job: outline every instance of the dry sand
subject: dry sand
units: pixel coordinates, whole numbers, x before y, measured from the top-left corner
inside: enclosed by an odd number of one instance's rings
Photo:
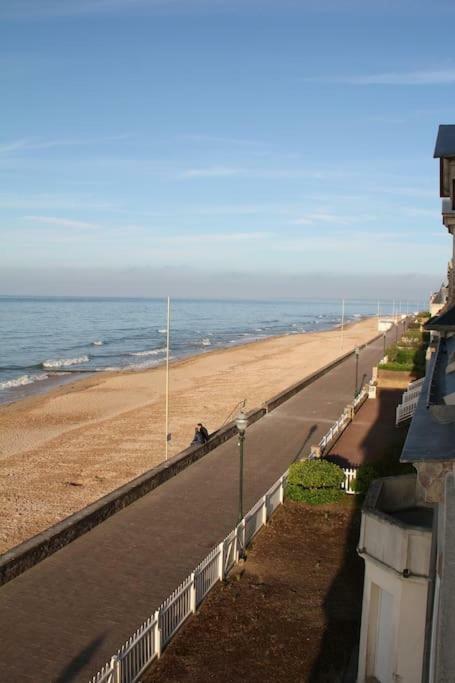
[[[164,398],[165,378],[164,367],[143,371],[98,374],[54,390],[43,396],[36,396],[0,408],[0,553],[44,529],[161,462],[164,457]],[[293,383],[339,356],[341,352],[340,330],[284,336],[205,354],[175,363],[171,366],[170,399],[170,429],[172,436],[170,456],[190,445],[195,423],[202,420],[211,432],[221,426],[242,399],[247,399],[247,409],[252,409]],[[343,352],[369,340],[377,334],[377,319],[368,319],[346,328],[344,333]]]

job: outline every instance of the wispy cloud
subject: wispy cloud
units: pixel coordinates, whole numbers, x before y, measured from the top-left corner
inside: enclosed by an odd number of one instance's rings
[[[306,214],[292,221],[292,224],[297,225],[315,225],[319,223],[330,224],[347,225],[369,221],[377,219],[374,215],[362,215],[358,214],[350,216],[334,213],[320,211]]]
[[[180,178],[206,178],[223,177],[243,175],[246,173],[246,169],[234,167],[220,166],[213,166],[209,167],[192,168],[182,171],[179,175]]]
[[[42,140],[35,138],[24,138],[0,143],[0,154],[6,154],[11,152],[46,149],[58,147],[79,146],[86,146],[102,144],[124,140],[132,136],[128,133],[118,135],[103,137],[95,139],[71,138],[65,138],[46,140]]]
[[[193,143],[204,143],[213,144],[230,145],[252,147],[263,146],[267,143],[262,142],[262,141],[244,138],[240,138],[227,136],[221,136],[201,134],[186,134],[179,137],[181,140]]]
[[[354,75],[344,75],[332,78],[310,78],[304,79],[308,82],[317,82],[338,83],[342,84],[363,86],[374,85],[385,85],[398,86],[402,85],[419,86],[423,86],[442,85],[455,83],[455,67],[443,69],[426,69],[407,72],[389,72]]]
[[[336,171],[331,170],[327,172],[316,169],[287,168],[254,168],[223,166],[196,167],[183,170],[177,174],[177,178],[186,179],[228,177],[258,178],[261,179],[297,179],[302,178],[325,179],[333,175],[337,175]]]
[[[101,225],[94,223],[82,221],[59,217],[30,215],[31,216],[24,216],[24,219],[31,222],[43,224],[50,226],[58,226],[63,228],[78,229],[98,229],[102,227]]]
[[[11,18],[29,18],[74,16],[84,14],[90,14],[122,9],[128,9],[138,6],[150,4],[150,0],[33,0],[4,0],[0,7],[0,17]],[[162,4],[162,0],[151,0],[153,4],[157,5]]]
[[[67,194],[43,194],[32,194],[28,195],[24,194],[0,194],[0,209],[12,209],[32,211],[48,210],[85,210],[108,211],[121,212],[120,208],[112,203],[99,200],[88,194],[75,195]]]
[[[254,241],[271,238],[274,234],[270,232],[233,232],[198,234],[183,234],[166,237],[159,241],[164,244],[197,244],[206,246],[208,244],[240,242]]]

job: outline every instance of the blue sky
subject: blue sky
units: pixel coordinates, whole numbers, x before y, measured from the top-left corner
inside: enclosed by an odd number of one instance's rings
[[[0,226],[4,248],[0,257],[0,293],[163,295],[169,289],[175,295],[246,293],[258,290],[265,296],[315,294],[304,290],[310,282],[330,282],[325,295],[344,295],[361,286],[366,295],[421,296],[441,280],[452,248],[440,220],[437,163],[431,158],[438,124],[455,122],[455,61],[452,48],[455,7],[448,2],[285,1],[104,0],[3,0],[0,9],[0,84],[2,95],[2,125],[0,129]]]

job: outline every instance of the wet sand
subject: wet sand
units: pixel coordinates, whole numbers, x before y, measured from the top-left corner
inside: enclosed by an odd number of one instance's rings
[[[161,462],[164,457],[165,370],[163,366],[139,372],[100,373],[53,390],[45,395],[34,396],[0,408],[0,553],[44,529]],[[345,329],[342,347],[340,330],[285,336],[212,352],[172,363],[170,378],[170,429],[172,436],[169,455],[173,456],[191,443],[195,422],[202,421],[211,432],[220,427],[231,415],[240,401],[246,398],[246,409],[252,409],[296,381],[321,367],[345,352],[377,335],[377,322],[374,318],[361,321]]]

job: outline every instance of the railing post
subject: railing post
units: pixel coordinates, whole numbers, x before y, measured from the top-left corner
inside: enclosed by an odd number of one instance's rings
[[[262,501],[262,525],[266,525],[267,523],[267,499],[266,495],[264,495]]]
[[[191,579],[190,600],[190,608],[193,615],[196,611],[196,591],[195,574],[193,571],[191,574]]]
[[[112,670],[112,674],[113,674],[111,679],[112,683],[121,683],[121,662],[117,654],[111,657],[110,665]]]
[[[219,544],[218,549],[219,553],[219,557],[218,572],[219,580],[222,581],[224,580],[224,541]]]
[[[157,609],[154,614],[155,623],[154,628],[154,639],[155,653],[158,659],[161,657],[161,630],[159,626],[159,619],[160,613]]]
[[[284,498],[284,483],[285,479],[284,475],[283,475],[280,480],[279,496],[280,504],[283,504]]]

